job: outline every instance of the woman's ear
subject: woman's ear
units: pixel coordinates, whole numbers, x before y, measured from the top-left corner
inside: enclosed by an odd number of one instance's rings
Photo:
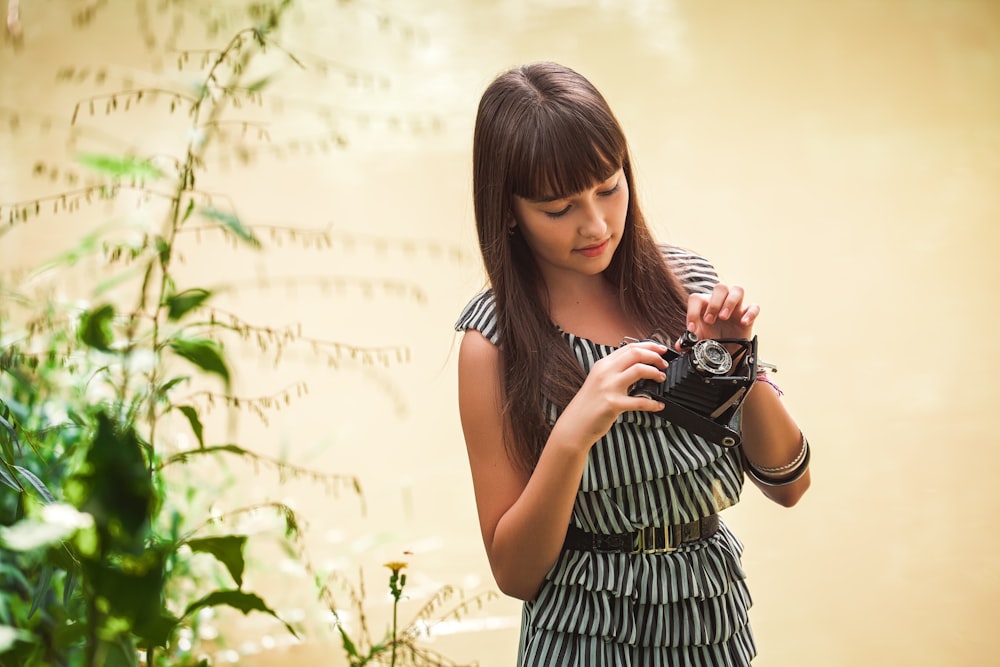
[[[507,234],[512,236],[517,226],[517,221],[513,215],[508,215],[507,217],[506,224]]]

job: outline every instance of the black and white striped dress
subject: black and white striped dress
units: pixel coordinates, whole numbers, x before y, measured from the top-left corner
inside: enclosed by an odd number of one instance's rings
[[[751,601],[740,562],[742,545],[723,522],[715,535],[668,553],[638,554],[565,550],[548,573],[536,599],[524,604],[518,665],[525,667],[735,667],[749,664],[756,651],[747,617]],[[738,450],[714,445],[648,412],[625,412],[589,453],[570,522],[586,531],[605,534],[628,533],[642,527],[686,523],[724,509],[738,502],[744,479]],[[676,247],[663,246],[670,267],[690,292],[708,292],[718,280],[715,269],[705,259]],[[496,345],[498,340],[493,297],[489,289],[471,300],[455,325],[458,330],[476,329]],[[565,332],[564,337],[586,371],[615,349]],[[559,414],[553,406],[549,416],[554,420]]]

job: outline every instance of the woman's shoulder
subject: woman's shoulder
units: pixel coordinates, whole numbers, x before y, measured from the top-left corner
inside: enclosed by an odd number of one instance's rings
[[[713,264],[702,255],[682,247],[668,244],[661,244],[660,249],[670,270],[689,293],[709,293],[719,281],[719,277]]]
[[[466,331],[470,329],[478,331],[494,345],[498,344],[496,304],[492,289],[488,288],[472,298],[464,308],[455,324],[455,330],[460,331]]]

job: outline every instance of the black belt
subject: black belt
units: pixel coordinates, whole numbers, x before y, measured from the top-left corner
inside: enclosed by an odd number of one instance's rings
[[[659,527],[646,527],[630,533],[612,534],[591,533],[572,525],[568,527],[563,549],[602,552],[644,553],[649,554],[673,551],[682,545],[702,540],[716,533],[719,527],[719,514],[713,514],[688,523]]]

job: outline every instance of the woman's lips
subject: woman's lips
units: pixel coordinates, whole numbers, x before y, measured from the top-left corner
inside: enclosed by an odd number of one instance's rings
[[[589,258],[596,257],[604,253],[604,252],[608,246],[610,239],[606,239],[606,240],[598,244],[585,247],[576,251]]]

